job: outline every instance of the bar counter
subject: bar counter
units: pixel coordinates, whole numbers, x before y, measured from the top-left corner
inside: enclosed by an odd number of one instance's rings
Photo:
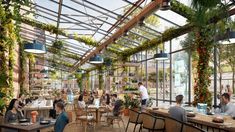
[[[212,120],[214,117],[214,115],[206,115],[198,113],[197,112],[195,117],[187,117],[188,122],[192,123],[205,130],[211,132],[235,132],[235,120],[231,118],[233,117],[228,116],[224,116],[224,123],[216,123],[212,122]],[[154,110],[151,108],[147,108],[147,111],[157,116],[167,117],[169,116],[168,109],[162,109]]]

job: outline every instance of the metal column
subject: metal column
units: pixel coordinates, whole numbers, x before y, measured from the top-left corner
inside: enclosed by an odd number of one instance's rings
[[[147,61],[147,57],[148,53],[147,55],[147,49],[145,54],[146,56],[145,69],[146,82],[145,86],[146,84],[146,88],[148,88],[148,68]]]
[[[158,76],[158,61],[156,61],[156,106],[158,106],[158,81],[159,83],[158,79],[159,81]],[[156,50],[156,54],[158,51],[159,50]]]
[[[215,44],[214,47],[214,106],[218,105],[217,104],[217,97],[216,99],[217,95],[217,48]]]
[[[188,80],[189,78],[188,83],[188,102],[190,106],[191,104],[191,95],[192,81],[192,52],[190,51],[188,55],[188,62],[189,60],[188,67],[188,72],[189,70],[188,77],[189,75]]]
[[[172,70],[173,72],[172,65],[172,52],[171,54],[172,50],[172,40],[170,40],[170,93],[169,91],[170,95],[170,104],[172,104],[172,86],[173,82],[172,84],[173,80],[173,74]]]

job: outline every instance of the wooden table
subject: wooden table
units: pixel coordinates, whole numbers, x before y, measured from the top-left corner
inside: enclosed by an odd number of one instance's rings
[[[99,122],[100,120],[101,115],[100,117],[101,113],[101,112],[105,111],[103,109],[107,107],[103,106],[98,106],[98,107],[94,105],[89,105],[88,108],[88,112],[95,112],[96,114],[96,122]]]
[[[188,122],[195,123],[195,124],[199,124],[210,127],[215,128],[219,130],[223,130],[231,132],[235,132],[235,120],[232,119],[232,117],[226,116],[224,118],[224,123],[216,123],[212,122],[213,116],[214,115],[206,115],[197,113],[195,117],[188,117]],[[148,110],[149,112],[160,116],[167,117],[169,116],[168,109],[164,109],[152,110],[151,108],[147,108],[147,112]]]
[[[5,128],[9,129],[16,130],[19,132],[30,132],[35,131],[40,132],[41,129],[50,128],[48,127],[53,127],[55,123],[56,122],[51,122],[50,124],[42,125],[38,122],[30,125],[24,126],[26,125],[22,125],[19,123],[4,123],[0,124],[0,128]]]

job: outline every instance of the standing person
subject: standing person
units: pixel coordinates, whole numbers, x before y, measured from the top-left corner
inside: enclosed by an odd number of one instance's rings
[[[64,107],[65,107],[63,102],[60,102],[56,103],[56,108],[55,106],[56,112],[58,115],[57,119],[55,123],[54,130],[56,132],[63,132],[63,131],[65,127],[69,122],[68,116],[67,115],[65,111],[64,112]]]
[[[19,109],[19,101],[16,99],[12,99],[7,109],[5,116],[5,121],[6,123],[17,122],[17,120],[22,119],[23,117],[23,115],[21,109]]]
[[[170,107],[169,111],[170,117],[171,117],[179,121],[183,122],[187,122],[186,111],[185,109],[181,107],[181,105],[183,101],[183,95],[177,95],[176,98],[176,105],[172,107]]]
[[[142,109],[146,107],[147,101],[149,97],[148,93],[147,88],[143,86],[142,82],[139,82],[138,84],[140,93],[141,101],[141,107]]]

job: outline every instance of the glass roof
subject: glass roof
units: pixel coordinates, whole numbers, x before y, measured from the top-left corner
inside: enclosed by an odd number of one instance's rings
[[[31,3],[33,6],[34,11],[30,11],[30,9],[22,8],[23,12],[27,11],[31,13],[26,16],[36,20],[44,23],[49,24],[56,26],[60,29],[62,29],[71,36],[77,35],[80,36],[82,35],[91,37],[100,44],[106,40],[116,31],[131,19],[134,13],[139,12],[147,5],[152,1],[150,0],[115,0],[111,5],[110,0],[35,0]],[[114,41],[109,47],[116,51],[121,52],[127,49],[132,48],[136,48],[145,41],[155,38],[163,33],[167,29],[173,27],[179,27],[184,25],[187,23],[185,18],[174,12],[170,10],[166,11],[162,11],[158,10],[151,15],[156,21],[152,23],[146,22],[147,17],[144,21],[144,25],[136,25],[135,27],[128,31],[128,36],[122,36],[116,40],[117,44],[116,45]],[[53,42],[57,40],[63,40],[65,43],[64,49],[62,52],[63,57],[60,58],[61,60],[69,63],[74,64],[80,60],[71,58],[66,54],[71,54],[77,56],[78,58],[86,55],[86,53],[90,52],[96,48],[87,44],[59,35],[57,36],[47,31],[41,31],[34,28],[30,26],[22,26],[21,34],[24,39],[30,41],[34,40],[38,36],[44,36],[47,47],[51,47]],[[187,0],[177,0],[186,5],[190,6],[191,1]],[[84,69],[93,67],[93,65],[86,63],[83,67]],[[53,58],[53,54],[49,51],[46,57],[49,58]],[[59,2],[62,2],[61,7],[61,12],[60,9]]]

